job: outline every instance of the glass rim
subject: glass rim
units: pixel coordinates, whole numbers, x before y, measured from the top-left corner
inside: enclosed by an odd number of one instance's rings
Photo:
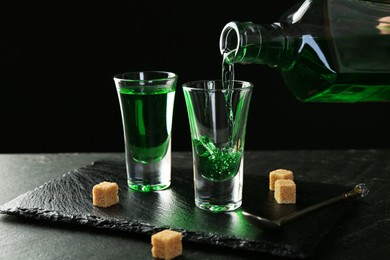
[[[242,85],[242,87],[234,87],[230,89],[224,89],[220,88],[216,89],[208,89],[196,87],[193,87],[193,85],[198,85],[199,83],[203,84],[207,82],[215,82],[222,83],[222,80],[197,80],[195,81],[191,81],[183,83],[182,86],[183,89],[194,90],[203,91],[207,90],[208,91],[217,91],[236,90],[240,90],[253,89],[254,85],[252,82],[241,80],[233,80],[234,85],[237,85],[234,83],[241,83]]]
[[[114,79],[126,82],[155,82],[169,80],[173,80],[178,78],[178,74],[170,71],[154,70],[148,70],[144,71],[130,71],[126,72],[118,73],[113,76]],[[124,76],[129,75],[139,75],[142,73],[147,73],[151,74],[152,73],[161,74],[161,77],[158,77],[146,79],[135,79],[127,78]]]

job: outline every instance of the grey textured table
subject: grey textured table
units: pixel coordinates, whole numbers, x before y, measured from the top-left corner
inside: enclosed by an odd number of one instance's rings
[[[366,183],[371,193],[355,207],[348,211],[337,223],[323,240],[310,258],[315,259],[384,259],[390,255],[390,200],[388,195],[390,187],[390,150],[346,150],[344,151],[246,151],[245,156],[245,172],[262,175],[275,168],[288,168],[293,169],[296,177],[311,182],[319,182],[352,186],[361,182]],[[133,235],[119,233],[57,223],[44,222],[2,214],[0,218],[0,259],[152,259],[150,239]],[[122,159],[124,155],[120,153],[77,153],[73,154],[0,154],[0,204],[3,204],[26,192],[34,189],[46,182],[60,177],[65,173],[98,160]],[[183,243],[183,259],[277,259],[277,257],[264,253],[240,251],[192,243]],[[192,169],[191,152],[173,152],[173,167],[183,169]]]

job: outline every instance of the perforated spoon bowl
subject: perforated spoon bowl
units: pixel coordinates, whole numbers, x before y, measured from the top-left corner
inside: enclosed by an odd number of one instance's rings
[[[272,220],[252,214],[246,211],[242,211],[243,216],[245,217],[248,222],[257,227],[264,230],[271,230],[280,228],[284,224],[292,220],[305,215],[323,207],[336,203],[343,200],[359,197],[364,197],[370,192],[364,183],[362,183],[357,185],[351,190],[342,194],[327,200],[300,210],[276,220]]]

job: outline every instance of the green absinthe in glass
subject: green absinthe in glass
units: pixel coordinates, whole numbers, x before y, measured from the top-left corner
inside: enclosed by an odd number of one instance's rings
[[[125,126],[124,131],[126,144],[131,148],[129,150],[134,160],[145,164],[160,161],[166,153],[169,145],[172,122],[172,117],[175,93],[174,89],[160,89],[154,92],[141,92],[128,88],[119,88],[120,103],[122,107],[123,119]]]
[[[210,137],[204,136],[192,139],[194,150],[194,158],[199,168],[200,174],[206,179],[212,181],[224,181],[229,180],[235,177],[238,172],[240,167],[242,154],[242,150],[234,150],[234,148],[227,147],[217,148]]]

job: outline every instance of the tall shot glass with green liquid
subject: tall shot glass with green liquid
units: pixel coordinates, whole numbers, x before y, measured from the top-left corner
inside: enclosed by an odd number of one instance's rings
[[[182,85],[186,103],[192,140],[195,204],[200,209],[216,212],[231,211],[240,207],[242,203],[244,149],[247,119],[253,87],[250,82],[240,81],[231,81],[225,88],[221,81],[205,81],[187,82]]]
[[[134,190],[144,192],[148,192],[166,189],[171,185],[171,135],[174,101],[178,75],[172,72],[158,71],[145,71],[143,72],[128,72],[115,75],[114,79],[119,100],[122,118],[124,137],[128,187]]]

